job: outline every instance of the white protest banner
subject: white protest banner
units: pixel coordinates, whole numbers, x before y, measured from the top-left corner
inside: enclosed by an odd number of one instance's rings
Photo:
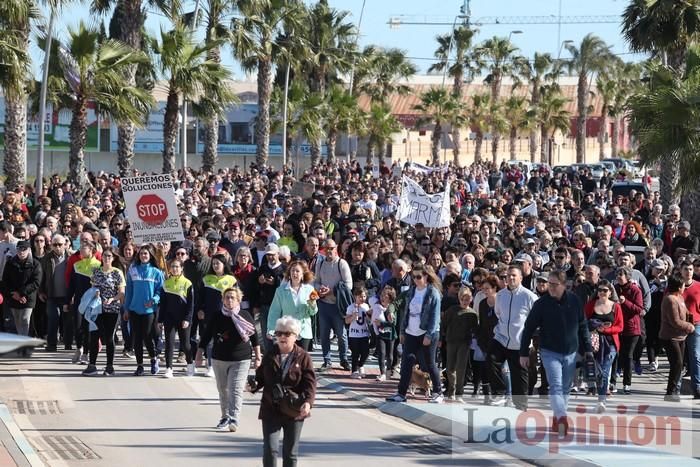
[[[402,188],[397,216],[400,221],[413,225],[420,223],[430,228],[450,226],[450,188],[448,183],[444,192],[436,194],[427,194],[420,185],[409,178],[404,176],[402,180]]]
[[[426,174],[430,174],[434,172],[439,172],[443,173],[447,170],[447,166],[435,167],[431,167],[420,164],[412,161],[408,169],[416,172]]]
[[[534,202],[519,210],[519,214],[522,215],[526,214],[526,213],[534,217],[538,217],[538,213],[537,206],[535,202]]]
[[[126,210],[126,215],[132,230],[134,240],[137,245],[166,241],[184,241],[184,235],[177,208],[172,179],[169,174],[161,174],[122,178],[121,181]]]
[[[312,197],[315,190],[315,186],[313,183],[309,183],[297,181],[293,185],[290,194],[293,196],[298,196],[304,199]]]

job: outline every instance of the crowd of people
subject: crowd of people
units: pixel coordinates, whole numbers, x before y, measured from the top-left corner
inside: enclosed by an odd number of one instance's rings
[[[398,390],[389,400],[404,403],[415,366],[428,373],[432,383],[431,403],[463,399],[466,387],[486,403],[527,409],[529,394],[551,394],[557,428],[566,430],[566,402],[570,389],[597,396],[599,413],[620,385],[624,394],[632,394],[634,374],[658,371],[659,354],[665,353],[671,366],[667,388],[658,389],[669,401],[678,401],[683,368],[691,375],[694,398],[700,398],[700,246],[678,206],[661,206],[659,194],[634,191],[613,197],[611,174],[595,181],[588,169],[553,174],[544,166],[529,173],[517,165],[480,163],[467,167],[428,167],[397,163],[375,167],[345,161],[313,167],[294,178],[292,170],[261,167],[219,169],[215,174],[180,169],[174,185],[185,241],[135,245],[117,175],[90,173],[90,186],[76,187],[56,176],[46,180],[42,194],[30,187],[6,187],[0,208],[0,268],[4,330],[46,338],[48,352],[69,352],[75,364],[84,364],[83,375],[113,375],[116,346],[121,345],[121,358],[135,359],[134,375],[174,377],[177,364],[188,377],[200,372],[217,380],[222,412],[218,429],[237,430],[243,389],[262,389],[266,465],[275,458],[280,428],[285,431],[284,457],[295,457],[301,422],[311,412],[314,372],[308,352],[320,347],[323,360],[316,372],[333,368],[332,342],[336,340],[338,364],[354,378],[367,378],[366,363],[376,357],[382,385],[398,379]],[[442,193],[449,184],[451,211],[449,226],[407,225],[397,218],[402,176],[412,177],[428,193]],[[296,187],[301,182],[314,187],[313,195],[303,198]],[[280,407],[297,403],[294,415],[282,415]],[[106,348],[106,364],[101,372],[97,366],[101,349]],[[258,368],[255,377],[246,378],[251,367]],[[289,361],[303,364],[291,371]],[[95,311],[94,294],[102,303]]]

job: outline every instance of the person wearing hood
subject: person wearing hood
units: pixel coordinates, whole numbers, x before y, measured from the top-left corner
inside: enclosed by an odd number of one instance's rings
[[[30,241],[22,240],[16,243],[16,255],[10,258],[5,265],[2,278],[3,286],[3,291],[13,318],[17,334],[28,336],[32,311],[36,304],[37,293],[41,282],[42,271],[39,261],[31,256],[30,249]]]

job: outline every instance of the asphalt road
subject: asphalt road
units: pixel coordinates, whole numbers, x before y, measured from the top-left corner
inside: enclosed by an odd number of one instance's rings
[[[135,361],[119,357],[115,360],[117,373],[114,377],[84,377],[79,374],[83,367],[71,364],[69,352],[50,354],[39,351],[29,360],[0,360],[0,398],[9,408],[17,424],[46,464],[52,466],[166,466],[171,467],[199,465],[244,467],[262,465],[262,431],[257,416],[260,395],[246,394],[241,425],[237,433],[220,433],[212,430],[219,418],[218,400],[214,380],[201,376],[189,377],[179,376],[170,380],[154,376],[131,377]],[[460,443],[387,415],[329,390],[319,388],[317,403],[310,419],[305,422],[302,437],[300,466],[362,466],[524,465],[522,462],[484,446],[473,445],[466,448]]]

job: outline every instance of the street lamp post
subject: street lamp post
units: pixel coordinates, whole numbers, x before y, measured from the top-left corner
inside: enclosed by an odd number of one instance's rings
[[[510,42],[512,35],[516,34],[523,34],[523,31],[521,30],[513,30],[509,32],[508,41]]]
[[[55,7],[51,4],[50,9],[51,9],[46,38],[45,53],[40,94],[39,125],[39,134],[36,175],[35,186],[37,199],[42,194],[43,188],[44,155],[45,139],[45,120],[49,65],[52,42],[53,26],[55,21],[56,11]],[[98,124],[98,135],[100,130]]]
[[[187,156],[187,131],[188,127],[187,122],[187,102],[184,94],[183,93],[182,108],[182,149],[183,165],[183,169],[186,170],[188,165]],[[196,28],[196,24],[201,0],[196,0],[193,18],[191,28],[193,32]],[[195,154],[197,148],[195,146]],[[218,121],[216,123],[218,126]]]
[[[575,41],[571,40],[563,40],[560,45],[557,56],[557,60],[559,60],[563,49],[567,44],[571,44]]]

